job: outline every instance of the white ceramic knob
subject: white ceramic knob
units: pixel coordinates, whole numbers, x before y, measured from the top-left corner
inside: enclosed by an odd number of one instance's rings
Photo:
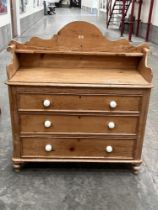
[[[112,146],[108,146],[105,148],[106,152],[111,153],[113,150]]]
[[[50,100],[47,99],[43,101],[43,106],[45,107],[49,107],[51,103]]]
[[[53,150],[53,148],[51,144],[47,144],[45,147],[45,151],[49,152]]]
[[[115,127],[115,123],[113,122],[109,122],[108,125],[109,130],[110,129],[114,129]]]
[[[51,121],[47,120],[44,122],[44,127],[46,128],[50,128],[52,124]]]
[[[117,107],[117,102],[113,100],[114,101],[111,101],[109,105],[110,105],[110,108],[114,108],[113,109]]]

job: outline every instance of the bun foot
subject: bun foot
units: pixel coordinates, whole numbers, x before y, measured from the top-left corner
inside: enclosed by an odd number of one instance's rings
[[[136,175],[138,175],[140,170],[140,164],[137,164],[132,166],[133,170],[133,173]]]
[[[16,172],[20,172],[22,167],[22,163],[13,163],[13,168],[15,171]]]

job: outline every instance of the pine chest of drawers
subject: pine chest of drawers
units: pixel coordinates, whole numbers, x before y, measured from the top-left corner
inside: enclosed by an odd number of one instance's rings
[[[107,40],[94,25],[84,22],[73,22],[64,27],[59,33],[49,40],[44,40],[34,37],[30,41],[23,44],[13,41],[9,45],[8,49],[13,55],[13,63],[8,66],[8,80],[12,126],[13,136],[13,165],[15,169],[19,169],[24,162],[94,162],[117,163],[128,163],[132,165],[135,172],[137,172],[142,161],[141,158],[145,125],[148,107],[152,76],[151,70],[146,64],[148,48],[146,44],[136,47],[132,46],[126,40],[112,41]]]

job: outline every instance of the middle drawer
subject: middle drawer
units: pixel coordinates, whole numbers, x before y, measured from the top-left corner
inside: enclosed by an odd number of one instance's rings
[[[57,132],[70,133],[113,133],[120,134],[118,133],[131,134],[136,134],[137,131],[138,117],[134,116],[99,116],[73,115],[59,115],[55,114],[51,115],[41,115],[33,114],[35,115],[26,114],[22,114],[20,115],[21,127],[21,132]]]

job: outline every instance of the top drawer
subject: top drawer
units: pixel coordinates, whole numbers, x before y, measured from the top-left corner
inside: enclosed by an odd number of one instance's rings
[[[96,111],[94,110],[101,111],[139,111],[140,109],[140,103],[141,99],[140,96],[130,96],[118,95],[120,96],[114,95],[64,95],[54,94],[52,95],[48,94],[44,95],[40,94],[19,94],[19,96],[18,105],[19,109],[35,109],[40,110],[38,109],[47,110],[83,110]]]

